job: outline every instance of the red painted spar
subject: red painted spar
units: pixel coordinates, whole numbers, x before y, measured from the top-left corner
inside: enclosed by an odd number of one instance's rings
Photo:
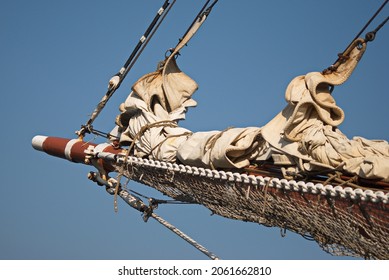
[[[71,139],[55,137],[51,137],[38,135],[32,139],[32,145],[35,150],[41,151],[53,156],[61,158],[66,159],[73,162],[86,164],[90,164],[86,159],[87,154],[85,152],[90,145],[94,148],[94,152],[107,152],[115,154],[119,154],[123,150],[115,148],[112,144],[106,143],[100,144],[96,144],[88,142],[85,142],[79,139]],[[99,163],[108,171],[113,171],[115,167],[105,162],[99,160]]]

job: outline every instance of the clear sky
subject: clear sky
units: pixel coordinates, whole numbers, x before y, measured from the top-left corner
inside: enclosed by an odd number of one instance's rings
[[[52,157],[34,150],[31,146],[31,140],[35,134],[73,138],[75,132],[85,121],[106,90],[108,79],[119,70],[164,1],[121,0],[113,1],[92,0],[78,1],[32,1],[2,1],[0,12],[0,72],[2,100],[0,104],[1,127],[2,181],[0,189],[0,259],[207,259],[204,255],[154,221],[143,222],[139,213],[131,209],[120,200],[118,214],[113,211],[113,198],[87,179],[85,174],[93,168]],[[181,53],[178,63],[182,70],[198,82],[200,88],[193,97],[198,103],[197,107],[190,110],[185,121],[180,124],[193,131],[222,130],[228,127],[263,126],[285,106],[284,92],[287,85],[295,76],[314,71],[320,71],[332,64],[381,4],[382,0],[272,1],[246,0],[242,1],[220,0],[198,33]],[[210,215],[210,211],[202,206],[173,205],[160,207],[156,212],[222,258],[227,259],[347,259],[332,256],[322,251],[318,245],[291,232],[281,238],[280,228],[271,228]],[[389,93],[387,84],[388,74],[389,24],[378,33],[374,42],[368,44],[367,51],[352,77],[342,86],[335,88],[334,97],[347,116],[340,128],[348,137],[361,136],[371,139],[389,139],[388,120]],[[174,47],[202,5],[203,1],[178,0],[170,13],[125,81],[95,123],[95,128],[108,132],[113,127],[119,104],[126,98],[131,86],[141,75],[154,70],[168,48]],[[164,197],[148,187],[129,182],[137,191],[160,198]],[[368,30],[372,30],[389,14],[388,6]],[[99,137],[93,142],[104,142]]]

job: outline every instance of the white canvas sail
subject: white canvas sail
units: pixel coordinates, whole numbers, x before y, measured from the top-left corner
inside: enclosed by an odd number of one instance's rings
[[[347,173],[357,175],[362,178],[389,181],[389,145],[385,140],[375,141],[357,137],[350,140],[336,127],[344,121],[344,112],[336,103],[332,95],[331,87],[340,85],[349,78],[365,51],[366,45],[362,40],[355,43],[347,59],[336,70],[326,74],[315,72],[293,78],[286,90],[286,99],[289,105],[272,120],[263,127],[231,128],[221,131],[193,132],[178,126],[178,121],[184,119],[187,108],[197,106],[192,96],[198,87],[195,81],[180,70],[173,55],[166,59],[161,68],[140,78],[134,85],[132,93],[120,107],[121,113],[117,119],[121,143],[133,143],[134,155],[170,162],[178,161],[184,164],[215,169],[222,168],[242,168],[261,160],[271,159],[277,164],[295,165],[300,170],[309,171],[327,168],[337,168]]]

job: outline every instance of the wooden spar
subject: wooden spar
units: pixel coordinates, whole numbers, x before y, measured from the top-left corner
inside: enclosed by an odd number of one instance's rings
[[[90,165],[91,163],[87,159],[87,153],[85,152],[91,145],[95,152],[108,152],[114,154],[118,154],[122,152],[122,149],[115,148],[111,144],[105,143],[101,144],[97,144],[89,142],[85,142],[79,139],[71,139],[55,137],[42,136],[38,135],[40,136],[35,136],[32,140],[32,145],[35,150],[41,151],[53,156],[69,160],[76,163],[80,163]],[[99,164],[108,172],[116,170],[115,168],[111,163],[107,161],[99,160]]]

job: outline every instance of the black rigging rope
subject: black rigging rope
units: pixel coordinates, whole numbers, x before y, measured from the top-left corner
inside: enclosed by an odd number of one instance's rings
[[[375,18],[381,11],[385,6],[389,0],[385,0],[385,1],[376,12],[365,25],[361,30],[356,36],[353,40],[353,41],[360,37],[360,36],[366,29]],[[382,25],[379,29],[384,25],[382,23]],[[374,31],[372,32],[377,32],[378,30]],[[389,17],[388,17],[385,22],[387,21]],[[351,45],[350,43],[349,47]]]
[[[90,133],[94,134],[94,135],[102,137],[108,139],[114,139],[119,140],[119,137],[116,136],[109,133],[104,132],[93,128],[94,127],[90,127]]]
[[[124,75],[123,79],[132,68],[135,63],[152,37],[155,33],[159,27],[170,10],[174,4],[175,4],[176,0],[173,0],[173,2],[168,8],[161,18],[161,19],[156,26],[152,31],[152,32],[150,35],[142,45],[142,47],[140,50],[126,69],[126,70],[123,75]]]
[[[151,218],[155,219],[158,222],[194,247],[201,252],[211,259],[216,260],[220,258],[193,239],[173,225],[158,215],[153,211],[157,206],[152,204],[148,206],[138,197],[130,194],[127,190],[120,188],[119,196],[131,207],[136,210],[142,213],[144,222],[147,222]],[[105,180],[98,174],[94,172],[90,172],[87,177],[98,184],[106,187],[106,191],[110,194],[115,194],[116,192],[114,185]]]
[[[114,93],[120,86],[122,82],[132,67],[135,63],[137,59],[143,51],[145,47],[168,13],[176,1],[175,0],[170,4],[169,0],[165,0],[164,4],[162,6],[158,11],[153,20],[145,32],[139,40],[139,41],[127,60],[123,66],[115,76],[111,78],[108,87],[107,91],[101,100],[98,104],[96,108],[92,113],[90,118],[85,125],[82,125],[80,130],[75,132],[79,137],[83,137],[87,133],[91,133],[93,130],[92,124],[97,117],[105,106]]]
[[[182,38],[186,36],[192,27],[198,19],[199,19],[206,8],[210,1],[211,0],[207,0],[206,2],[197,15],[191,24],[186,31],[182,37]],[[180,40],[181,42],[181,39]]]
[[[168,0],[165,0],[163,6],[158,10],[157,14],[143,35],[127,60],[123,66],[116,75],[113,76],[109,82],[108,89],[86,123],[82,125],[80,130],[76,131],[76,133],[80,138],[84,137],[86,133],[90,133],[109,138],[111,135],[103,133],[93,128],[92,124],[98,116],[114,93],[120,86],[122,82],[135,63],[162,22],[176,1],[175,0],[170,4]],[[209,6],[210,0],[207,0],[205,4],[200,11],[182,38],[184,38],[190,31],[194,24],[204,16],[208,16],[214,6],[219,0],[214,0]]]
[[[184,34],[179,40],[178,45],[177,43],[176,47],[168,49],[165,54],[165,57],[168,57],[167,53],[170,52],[171,55],[178,46],[179,46],[181,41],[185,38],[192,28],[196,23],[197,22],[201,20],[201,19],[204,15],[208,16],[212,10],[212,9],[218,1],[219,0],[214,0],[209,6],[210,0],[207,0],[198,13]]]
[[[375,13],[368,21],[365,25],[350,43],[347,47],[342,53],[338,54],[338,58],[331,66],[324,70],[323,71],[324,74],[329,73],[336,70],[340,61],[344,58],[344,55],[347,50],[351,47],[355,40],[357,40],[366,29],[376,17],[382,10],[389,1],[389,0],[385,0],[384,2],[378,9]],[[384,26],[389,19],[389,17],[385,17],[387,18],[381,22],[382,23],[378,25],[375,30],[368,32],[365,36],[365,42],[373,41],[375,38],[376,33]]]

